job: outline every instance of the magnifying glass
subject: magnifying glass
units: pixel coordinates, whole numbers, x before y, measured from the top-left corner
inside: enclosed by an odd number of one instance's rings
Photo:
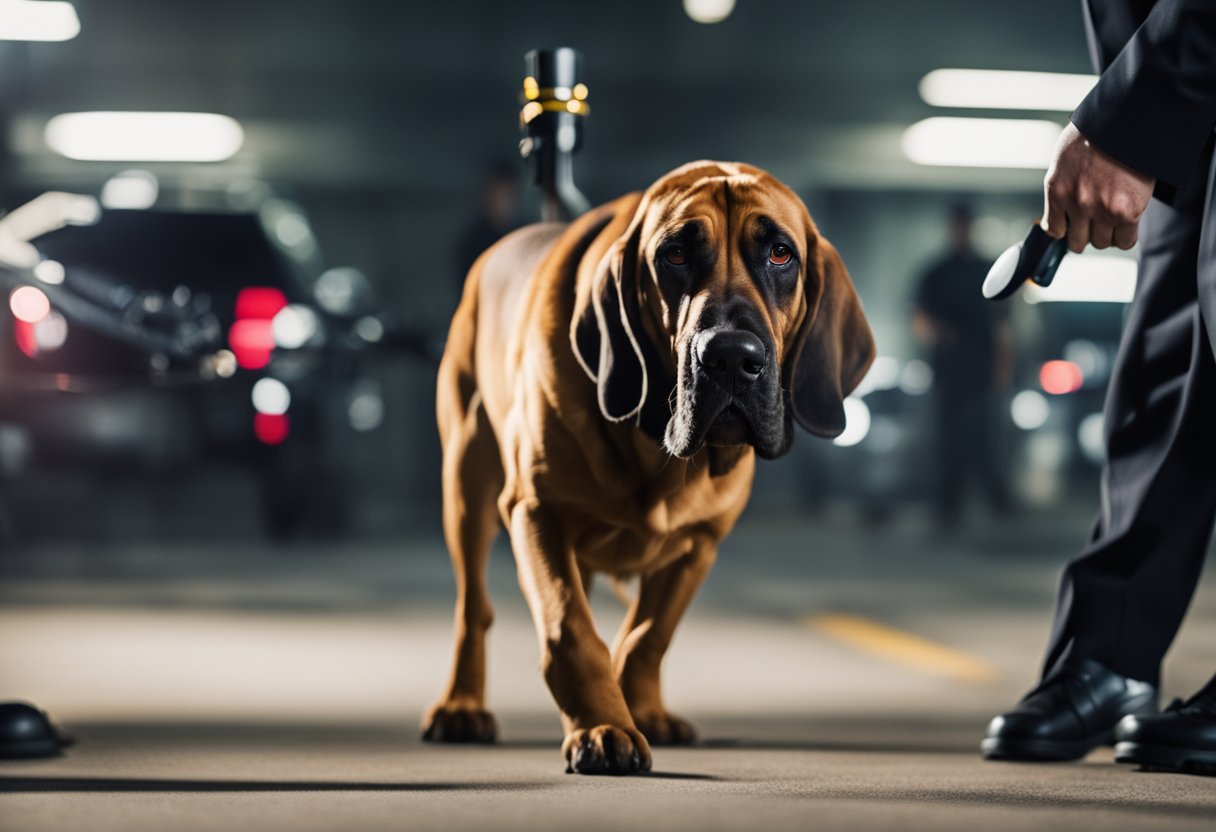
[[[1066,238],[1051,238],[1036,222],[1022,242],[1012,245],[999,256],[990,269],[982,287],[983,297],[995,301],[1007,299],[1012,296],[1029,280],[1042,287],[1050,285],[1067,250]]]

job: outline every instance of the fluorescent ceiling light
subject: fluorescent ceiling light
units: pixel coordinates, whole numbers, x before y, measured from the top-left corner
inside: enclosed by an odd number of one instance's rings
[[[68,225],[85,225],[95,223],[100,215],[100,208],[94,197],[60,192],[46,192],[0,218],[0,262],[13,268],[31,269],[38,265],[41,259],[38,250],[29,242],[40,236]]]
[[[901,146],[907,158],[920,165],[970,167],[1047,169],[1055,143],[1062,129],[1061,125],[1048,120],[932,117],[918,122],[906,129],[901,138]]]
[[[41,260],[32,270],[36,278],[45,283],[51,285],[60,285],[66,280],[66,270],[64,266],[57,261],[51,259]]]
[[[0,40],[55,42],[71,40],[80,33],[80,24],[76,11],[71,3],[61,0],[0,0]]]
[[[919,84],[920,95],[926,103],[939,107],[1073,111],[1097,82],[1097,76],[1091,75],[1039,72],[961,69],[938,69],[927,74]]]
[[[154,207],[159,195],[159,182],[153,174],[145,170],[134,169],[120,172],[106,181],[102,189],[100,199],[102,205],[109,209],[124,209],[141,210]]]
[[[1138,263],[1132,257],[1103,255],[1068,255],[1063,260],[1051,285],[1045,288],[1029,282],[1024,289],[1025,299],[1030,303],[1049,302],[1100,302],[1129,303],[1133,298],[1137,279]]]
[[[48,121],[45,132],[46,143],[55,151],[71,159],[94,161],[197,162],[217,162],[230,158],[240,149],[245,135],[239,123],[228,116],[206,113],[160,112],[83,112],[58,115]]]
[[[732,12],[736,4],[735,0],[683,0],[683,5],[686,13],[694,21],[705,24],[718,23],[727,18]]]

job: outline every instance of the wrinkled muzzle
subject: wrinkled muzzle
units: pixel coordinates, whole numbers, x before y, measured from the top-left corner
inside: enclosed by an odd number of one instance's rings
[[[672,413],[665,436],[666,449],[674,455],[687,458],[707,444],[722,446],[752,445],[761,457],[772,458],[788,450],[788,429],[780,381],[780,369],[772,342],[746,327],[719,326],[699,331],[688,339],[679,356],[677,382],[672,402]]]

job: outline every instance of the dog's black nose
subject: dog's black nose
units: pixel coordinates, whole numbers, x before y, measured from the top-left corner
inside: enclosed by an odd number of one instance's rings
[[[741,392],[757,379],[763,370],[767,360],[764,346],[758,336],[745,330],[718,330],[702,336],[697,345],[697,358],[704,372],[724,390],[733,395]]]

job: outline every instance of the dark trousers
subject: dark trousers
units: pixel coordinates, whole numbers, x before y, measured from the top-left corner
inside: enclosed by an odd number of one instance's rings
[[[947,376],[937,386],[935,408],[939,469],[937,504],[939,519],[949,522],[959,519],[962,512],[969,477],[992,506],[999,509],[1005,508],[1007,500],[996,462],[991,385],[989,379],[955,381]],[[939,377],[946,375],[939,370]]]
[[[1198,581],[1216,516],[1216,362],[1213,357],[1216,302],[1216,218],[1209,182],[1199,181],[1179,192],[1172,207],[1153,199],[1141,225],[1141,259],[1139,279],[1106,401],[1105,420],[1108,461],[1102,475],[1101,508],[1088,546],[1064,569],[1044,676],[1073,658],[1092,658],[1122,675],[1158,684],[1162,659],[1179,627]]]

